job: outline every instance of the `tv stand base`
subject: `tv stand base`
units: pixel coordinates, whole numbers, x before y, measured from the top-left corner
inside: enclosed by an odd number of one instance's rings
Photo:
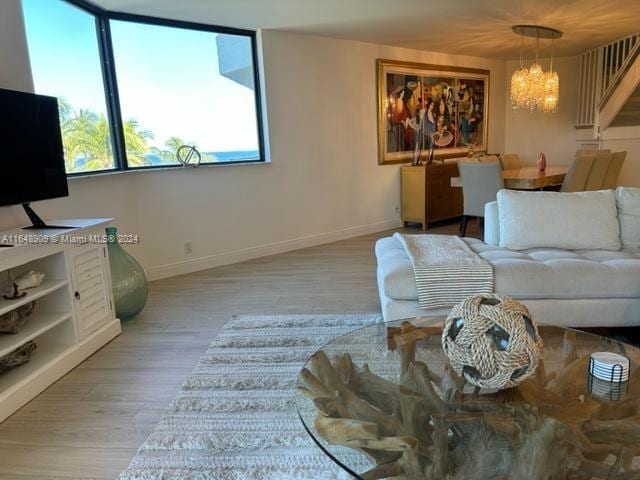
[[[39,217],[35,211],[31,208],[29,203],[23,203],[22,206],[32,223],[32,226],[23,227],[24,230],[38,229],[39,230],[61,230],[75,228],[70,226],[48,225]]]

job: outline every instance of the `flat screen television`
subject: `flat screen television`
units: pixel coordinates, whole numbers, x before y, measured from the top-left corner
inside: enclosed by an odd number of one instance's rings
[[[0,89],[0,206],[22,204],[36,228],[47,227],[28,206],[29,202],[68,196],[68,188],[57,99],[52,97],[4,89]]]

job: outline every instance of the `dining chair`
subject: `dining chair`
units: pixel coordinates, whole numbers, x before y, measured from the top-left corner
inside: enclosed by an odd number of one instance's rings
[[[504,182],[502,176],[502,169],[499,161],[484,163],[478,163],[459,161],[458,166],[462,183],[463,199],[464,207],[460,230],[460,236],[465,236],[469,217],[473,217],[484,218],[484,205],[489,202],[496,200],[497,192],[504,188]]]
[[[568,170],[560,190],[562,192],[573,192],[584,191],[587,177],[588,176],[595,158],[595,156],[589,155],[585,155],[581,156],[576,156]]]
[[[597,153],[602,152],[607,153],[611,153],[611,149],[578,149],[575,154],[575,157],[582,156],[595,156]]]
[[[615,189],[618,185],[618,180],[620,172],[626,158],[627,152],[625,151],[618,152],[613,152],[611,162],[604,178],[602,189]]]
[[[500,160],[503,170],[517,169],[521,167],[521,161],[518,155],[514,153],[505,153],[500,156]]]
[[[599,190],[603,188],[605,177],[611,163],[612,155],[610,152],[598,151],[593,160],[591,168],[585,182],[584,191],[590,191]]]

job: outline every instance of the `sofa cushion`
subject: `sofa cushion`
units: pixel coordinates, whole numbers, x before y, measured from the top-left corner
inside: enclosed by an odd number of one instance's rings
[[[414,300],[418,298],[413,269],[411,262],[405,251],[404,247],[394,237],[387,237],[377,241],[375,249],[378,265],[378,282],[379,286],[386,295],[391,298],[401,300]]]
[[[491,263],[494,268],[496,293],[511,296],[517,299],[575,299],[640,298],[640,248],[624,248],[618,251],[610,251],[597,249],[572,251],[548,248],[540,248],[515,251],[496,246],[489,246],[477,239],[465,238],[465,242],[482,257]],[[377,246],[379,286],[387,297],[396,299],[417,300],[413,269],[399,242],[391,237],[379,240]]]
[[[508,190],[501,190],[497,196],[499,214],[500,246],[514,250],[522,250],[534,248],[555,248],[572,250],[591,249],[618,250],[621,246],[617,207],[615,193],[611,190],[569,193],[549,192],[528,192]]]
[[[618,217],[620,226],[621,240],[623,246],[630,247],[640,247],[640,188],[618,187],[616,190],[616,197],[618,212]]]

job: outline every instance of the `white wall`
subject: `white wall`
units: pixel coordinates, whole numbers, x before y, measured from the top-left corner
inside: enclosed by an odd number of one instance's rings
[[[30,91],[34,89],[28,57],[26,53],[26,37],[23,24],[20,0],[3,0],[0,4],[0,87]]]
[[[400,202],[400,183],[398,166],[377,166],[375,58],[384,58],[491,69],[489,147],[491,151],[502,151],[504,135],[505,63],[500,61],[425,52],[339,40],[264,30],[262,34],[265,91],[268,108],[269,137],[272,163],[264,165],[202,168],[194,170],[140,172],[71,180],[69,198],[37,203],[35,207],[44,217],[113,216],[121,231],[140,234],[141,244],[131,249],[153,278],[183,273],[289,249],[394,227],[401,222],[394,209]],[[0,71],[25,68],[28,64],[24,47],[17,44],[14,38],[24,34],[0,30],[0,46],[13,42],[11,55],[2,54]],[[22,211],[13,207],[0,209],[0,228],[26,223]],[[4,0],[0,5],[0,18],[15,15],[14,9]],[[183,251],[185,241],[193,241],[193,255],[187,256]],[[23,78],[25,90],[30,88],[29,79]]]
[[[509,98],[510,80],[513,73],[519,66],[519,61],[508,61],[506,67],[507,79],[505,114],[505,152],[512,153],[517,153],[525,164],[531,165],[535,163],[540,152],[545,152],[548,164],[568,164],[573,160],[576,148],[576,132],[574,127],[577,101],[577,90],[579,57],[561,57],[554,60],[554,69],[558,71],[560,82],[558,111],[552,114],[539,112],[531,113],[521,110],[514,111],[511,107]],[[540,63],[547,69],[548,60],[543,58]]]

